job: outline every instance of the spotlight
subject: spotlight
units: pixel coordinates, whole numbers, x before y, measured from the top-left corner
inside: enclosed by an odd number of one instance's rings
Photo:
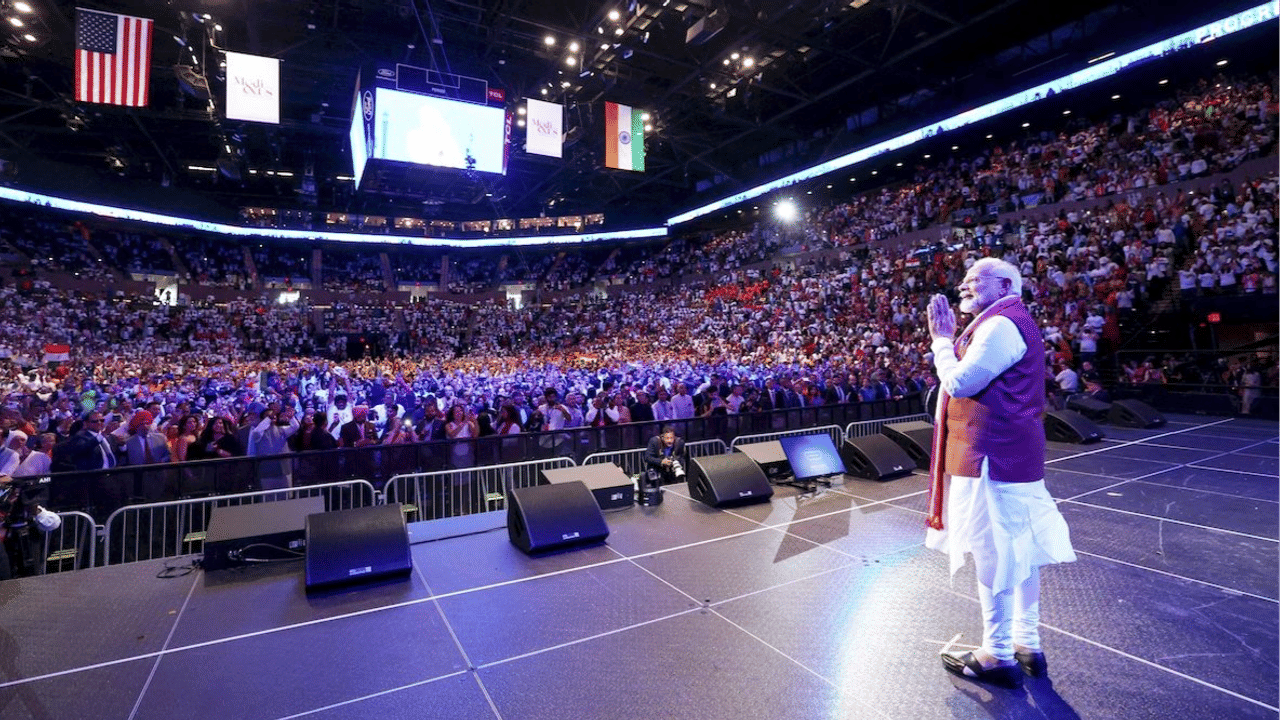
[[[28,3],[21,0],[14,3],[13,7],[20,12],[27,13],[33,12],[33,7]]]
[[[609,11],[608,18],[613,21],[618,21],[620,18],[620,14],[618,10],[614,9]]]
[[[544,44],[548,46],[554,46],[556,41],[554,37],[550,35],[544,36]]]
[[[569,50],[576,53],[580,47],[578,41],[572,41],[569,46]]]
[[[790,200],[782,200],[776,204],[774,212],[776,218],[784,222],[792,222],[796,220],[798,216],[798,209],[795,203]]]

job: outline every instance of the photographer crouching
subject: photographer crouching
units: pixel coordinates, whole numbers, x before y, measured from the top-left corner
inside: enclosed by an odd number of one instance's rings
[[[656,505],[662,502],[661,485],[682,481],[685,477],[684,461],[686,462],[683,439],[678,437],[673,426],[665,425],[659,434],[651,438],[646,449],[645,460],[648,471],[642,475],[637,500],[642,505]]]

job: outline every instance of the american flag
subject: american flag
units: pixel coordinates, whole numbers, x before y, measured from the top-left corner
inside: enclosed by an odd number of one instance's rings
[[[76,37],[76,101],[140,107],[147,105],[150,67],[153,20],[77,8]]]

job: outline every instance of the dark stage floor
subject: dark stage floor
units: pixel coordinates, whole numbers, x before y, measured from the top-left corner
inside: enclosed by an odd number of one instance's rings
[[[1178,417],[1159,430],[1106,429],[1110,438],[1094,446],[1052,446],[1047,481],[1069,522],[1080,561],[1044,572],[1043,623],[1051,675],[1016,691],[989,689],[945,674],[937,657],[943,647],[970,647],[980,636],[978,604],[969,567],[950,584],[943,555],[923,549],[924,475],[879,483],[852,479],[811,497],[781,486],[772,503],[722,512],[692,502],[678,485],[658,508],[634,508],[606,515],[612,533],[606,544],[534,559],[517,552],[501,529],[414,544],[415,573],[407,580],[310,599],[304,594],[300,562],[158,580],[159,561],[0,583],[0,718],[456,718],[460,719],[767,718],[1120,718],[1277,718],[1278,694],[1277,426],[1274,422]],[[501,525],[502,515],[467,521]]]

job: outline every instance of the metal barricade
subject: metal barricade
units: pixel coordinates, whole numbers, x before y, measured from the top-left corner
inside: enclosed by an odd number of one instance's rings
[[[428,520],[505,509],[507,497],[511,489],[541,484],[541,470],[576,466],[575,462],[566,456],[546,459],[452,470],[396,475],[389,479],[385,487],[385,503],[404,503],[407,521]]]
[[[851,423],[845,428],[845,438],[863,437],[880,434],[882,428],[888,424],[901,423],[917,421],[932,422],[932,417],[927,414],[922,413],[900,417],[887,418]]]
[[[376,504],[378,499],[375,489],[369,482],[361,480],[343,482],[140,505],[127,506],[114,511],[105,523],[103,561],[105,566],[202,552],[206,532],[213,508],[309,497],[323,497],[327,511],[364,507]]]
[[[825,425],[814,427],[735,437],[730,445],[731,449],[742,445],[773,441],[785,436],[810,435],[825,433],[831,436],[833,443],[839,448],[843,442],[844,433],[838,425]]]
[[[92,517],[82,512],[64,512],[58,514],[63,522],[57,530],[44,534],[44,556],[46,573],[69,571],[93,567],[96,561],[97,539],[97,525]]]
[[[628,476],[639,474],[645,470],[644,457],[647,448],[636,448],[630,450],[594,453],[583,459],[582,465],[609,463],[616,463]],[[685,443],[686,453],[690,458],[727,453],[729,447],[721,440],[715,439]]]

